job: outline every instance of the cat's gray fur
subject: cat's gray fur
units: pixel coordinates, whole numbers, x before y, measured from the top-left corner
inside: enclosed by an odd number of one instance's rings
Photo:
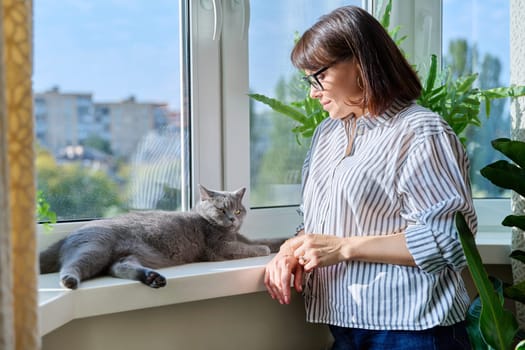
[[[129,213],[114,218],[91,221],[40,253],[40,273],[60,272],[61,285],[71,289],[76,289],[81,281],[104,274],[127,279],[138,280],[151,287],[158,288],[166,285],[166,279],[154,269],[194,262],[227,260],[267,255],[278,250],[284,239],[250,240],[238,232],[246,213],[242,200],[245,187],[233,192],[213,191],[200,186],[201,199],[192,211],[187,212],[153,211]]]

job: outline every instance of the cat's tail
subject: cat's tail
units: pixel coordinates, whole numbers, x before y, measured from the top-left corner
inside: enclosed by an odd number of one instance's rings
[[[40,272],[41,274],[58,272],[60,269],[59,253],[61,248],[64,243],[65,239],[61,239],[50,246],[44,250],[39,254],[39,260]]]

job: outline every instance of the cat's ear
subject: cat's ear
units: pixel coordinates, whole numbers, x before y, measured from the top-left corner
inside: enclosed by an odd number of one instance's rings
[[[243,197],[245,193],[246,189],[247,188],[243,187],[234,192],[235,196],[239,198],[241,200]]]
[[[212,198],[213,196],[213,192],[203,186],[204,185],[199,184],[200,195],[200,199],[203,200],[207,200]]]

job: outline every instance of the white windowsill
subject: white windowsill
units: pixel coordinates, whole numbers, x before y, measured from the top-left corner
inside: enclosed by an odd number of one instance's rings
[[[48,274],[39,276],[39,296],[40,334],[44,335],[75,319],[140,309],[242,294],[264,291],[263,277],[264,267],[271,257],[263,257],[208,263],[197,263],[167,268],[158,270],[167,278],[167,286],[159,289],[152,289],[139,282],[108,277],[103,277],[83,282],[78,289],[73,291],[60,287],[58,273]],[[479,232],[476,238],[479,250],[485,264],[509,264],[511,232],[497,227],[489,232]]]
[[[265,290],[263,279],[264,267],[272,256],[261,257],[209,263],[205,262],[177,266],[158,270],[167,278],[167,286],[157,289],[151,288],[139,282],[108,277],[102,277],[82,282],[78,290],[70,290],[60,287],[58,273],[39,275],[39,300],[40,334],[42,336],[75,319],[87,317],[160,306],[256,292]]]

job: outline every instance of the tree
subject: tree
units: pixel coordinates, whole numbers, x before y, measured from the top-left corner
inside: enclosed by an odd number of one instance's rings
[[[508,123],[504,120],[509,118],[505,113],[506,99],[496,99],[491,102],[490,114],[486,114],[485,106],[481,107],[481,116],[486,116],[482,121],[481,126],[470,126],[464,131],[468,144],[467,149],[471,163],[471,171],[470,176],[472,180],[474,193],[483,196],[501,196],[504,190],[493,185],[479,174],[480,169],[489,163],[496,161],[500,156],[490,148],[485,147],[487,140],[509,136]],[[450,71],[453,79],[466,75],[471,74],[475,71],[479,71],[478,87],[482,89],[488,89],[504,85],[500,82],[501,69],[501,61],[496,57],[485,53],[480,65],[478,62],[479,55],[475,45],[469,45],[466,39],[457,39],[450,42],[448,53],[444,60],[446,66]]]
[[[122,207],[122,202],[118,195],[118,186],[108,175],[99,170],[95,170],[85,167],[78,163],[57,164],[52,155],[46,151],[40,149],[37,153],[37,181],[38,189],[44,196],[52,209],[57,215],[57,220],[86,219],[104,217],[107,212],[115,207]]]
[[[83,141],[82,144],[87,147],[93,148],[109,155],[113,154],[111,147],[111,143],[109,141],[102,138],[96,135],[91,135]]]
[[[252,163],[251,167],[252,175],[252,202],[261,205],[281,204],[271,189],[278,191],[276,185],[300,184],[302,165],[309,145],[307,143],[299,144],[294,134],[290,131],[295,126],[292,120],[283,117],[278,113],[272,110],[267,110],[257,113],[252,109],[251,115]],[[282,101],[294,101],[304,96],[304,89],[299,86],[300,79],[297,72],[287,80],[281,76],[275,88],[275,96]]]

